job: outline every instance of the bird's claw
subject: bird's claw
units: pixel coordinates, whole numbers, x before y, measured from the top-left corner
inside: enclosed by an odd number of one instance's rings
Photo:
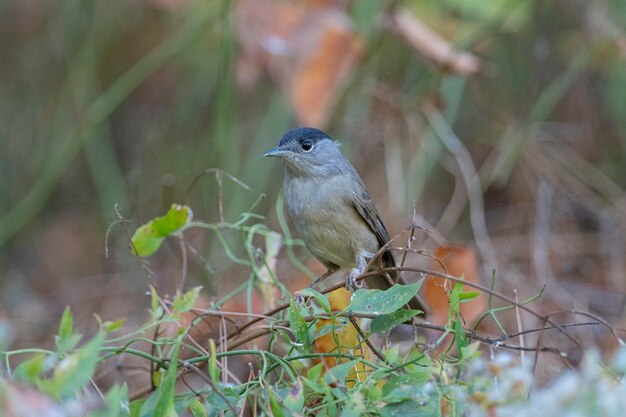
[[[357,279],[361,276],[361,271],[354,269],[348,274],[348,275],[346,279],[346,288],[351,291],[353,292],[361,288],[362,284],[360,280]]]
[[[306,307],[307,297],[304,296],[300,294],[296,294],[296,296],[294,300],[295,305],[298,307]]]

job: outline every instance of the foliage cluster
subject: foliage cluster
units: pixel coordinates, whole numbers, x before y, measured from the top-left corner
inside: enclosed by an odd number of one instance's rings
[[[69,308],[65,310],[55,340],[55,350],[25,349],[4,352],[3,370],[0,385],[0,408],[8,415],[20,416],[37,408],[46,415],[105,417],[179,416],[258,415],[288,416],[311,415],[354,417],[362,416],[455,416],[536,415],[549,408],[558,415],[585,405],[583,415],[591,410],[609,416],[617,416],[626,404],[620,379],[626,368],[621,350],[613,366],[604,366],[596,355],[588,354],[580,371],[565,374],[547,389],[536,388],[530,364],[509,353],[494,353],[503,347],[516,347],[500,343],[513,335],[495,341],[466,328],[459,305],[475,298],[480,293],[466,290],[462,277],[457,277],[449,292],[449,318],[438,341],[429,344],[418,334],[406,337],[414,342],[405,347],[390,341],[395,332],[406,330],[406,320],[413,320],[413,330],[429,328],[429,323],[416,317],[420,312],[403,308],[418,291],[426,277],[410,285],[397,285],[385,291],[358,289],[344,308],[336,309],[332,304],[331,292],[306,289],[298,293],[308,302],[296,304],[288,293],[282,294],[292,301],[261,316],[249,315],[247,323],[226,327],[238,313],[223,310],[221,299],[208,308],[198,308],[201,286],[167,298],[151,285],[150,319],[139,329],[117,336],[124,328],[124,321],[100,322],[96,334],[82,343]],[[247,243],[253,241],[249,235],[281,236],[259,223],[250,224],[257,216],[247,211],[238,222],[214,224],[192,221],[188,206],[176,205],[166,215],[154,219],[137,229],[132,241],[132,251],[141,257],[154,253],[164,238],[184,240],[183,231],[199,227],[219,233],[235,229]],[[149,364],[143,374],[149,382],[147,389],[129,394],[128,381],[121,380],[103,391],[97,369],[106,369],[115,360],[120,368],[131,355]],[[247,246],[257,272],[250,275],[250,287],[258,286],[261,268],[269,266],[259,247]],[[219,331],[202,340],[196,331],[209,317],[219,318]],[[229,368],[236,361],[250,363],[245,377]],[[480,352],[481,341],[493,350],[489,360]],[[321,350],[318,341],[325,337],[332,341],[330,349]],[[503,308],[490,308],[487,313],[496,320]],[[297,245],[301,242],[282,239],[282,244]],[[273,281],[277,283],[273,268],[269,268]],[[541,352],[540,346],[526,350]],[[235,292],[245,292],[247,284]],[[576,394],[584,388],[585,397]],[[232,249],[225,244],[225,254]]]

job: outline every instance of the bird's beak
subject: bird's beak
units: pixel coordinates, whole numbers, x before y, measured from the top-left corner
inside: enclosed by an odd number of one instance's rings
[[[283,149],[278,148],[278,146],[277,146],[273,148],[264,153],[265,158],[266,157],[280,157],[287,156],[290,152]]]

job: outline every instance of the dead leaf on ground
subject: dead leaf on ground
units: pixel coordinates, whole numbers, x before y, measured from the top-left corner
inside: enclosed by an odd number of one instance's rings
[[[442,246],[437,248],[435,256],[445,267],[445,273],[457,277],[463,276],[467,282],[479,283],[478,263],[475,252],[472,248],[464,246]],[[430,277],[424,282],[423,295],[431,308],[430,321],[439,325],[445,325],[448,319],[449,303],[447,292],[453,287],[454,283],[439,277]],[[460,308],[461,313],[468,325],[472,323],[486,310],[486,296],[481,293],[476,299],[467,302],[461,303]],[[433,259],[430,266],[432,270],[444,272],[439,262]],[[466,287],[464,291],[473,291],[472,287]]]

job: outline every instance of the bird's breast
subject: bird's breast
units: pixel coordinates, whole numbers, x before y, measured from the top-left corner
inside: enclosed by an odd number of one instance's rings
[[[359,256],[371,257],[379,248],[376,237],[367,224],[356,211],[350,198],[351,190],[345,188],[351,183],[340,177],[333,177],[320,181],[299,177],[285,178],[284,187],[285,199],[290,216],[298,233],[314,256],[324,263],[330,263],[345,268],[354,268],[357,264],[357,260]]]

